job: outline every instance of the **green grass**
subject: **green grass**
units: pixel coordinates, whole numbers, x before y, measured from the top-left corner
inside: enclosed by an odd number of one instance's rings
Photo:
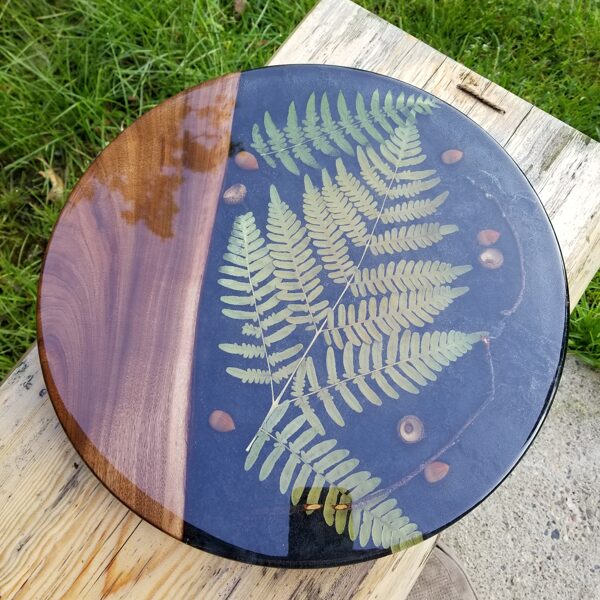
[[[35,293],[43,249],[65,197],[47,199],[49,184],[38,172],[49,166],[63,178],[69,191],[96,154],[125,127],[151,107],[184,88],[223,73],[263,65],[312,6],[314,0],[250,0],[242,18],[234,16],[233,1],[194,0],[6,0],[0,7],[0,314],[0,375],[8,370],[35,337]],[[600,6],[596,1],[558,0],[362,0],[365,7],[595,138],[599,138],[600,92],[597,73],[600,50]],[[573,316],[570,347],[591,364],[600,366],[600,280],[598,276]]]

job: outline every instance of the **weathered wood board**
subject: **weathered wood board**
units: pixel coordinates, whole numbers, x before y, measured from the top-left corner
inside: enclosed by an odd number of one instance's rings
[[[394,557],[338,569],[307,571],[287,571],[243,565],[208,555],[174,540],[141,520],[111,495],[87,469],[67,439],[53,411],[42,380],[36,346],[22,360],[0,389],[0,598],[271,598],[405,598],[433,546],[433,539]],[[306,18],[272,60],[271,64],[315,62],[353,66],[389,75],[426,89],[469,115],[503,145],[527,175],[546,207],[557,233],[567,268],[573,306],[600,265],[600,145],[568,126],[373,15],[347,0],[323,0]],[[456,87],[462,83],[503,109],[499,112]]]

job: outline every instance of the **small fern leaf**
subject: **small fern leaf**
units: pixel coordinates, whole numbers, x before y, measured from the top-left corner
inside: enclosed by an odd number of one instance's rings
[[[382,111],[380,101],[379,90],[377,89],[372,93],[371,100],[371,110],[370,112],[376,123],[385,131],[390,134],[393,133],[394,129],[390,124],[387,119],[385,113]]]
[[[285,134],[277,127],[268,111],[266,111],[264,117],[264,127],[269,139],[269,143],[271,150],[275,157],[277,157],[287,169],[294,174],[299,175],[299,170],[287,147]]]
[[[356,125],[355,120],[348,108],[345,98],[341,90],[338,94],[337,105],[338,113],[340,117],[340,124],[345,132],[353,138],[358,144],[365,145],[369,145],[369,140],[362,132],[360,127]]]
[[[326,135],[324,135],[319,122],[320,120],[316,108],[316,98],[314,92],[308,98],[306,109],[306,116],[303,122],[304,131],[307,138],[316,150],[330,156],[336,156],[340,152],[333,146],[329,142]]]
[[[272,451],[271,451],[262,465],[259,474],[259,480],[264,481],[271,473],[274,467],[277,462],[283,455],[285,451],[285,447],[283,445],[276,442]]]
[[[326,93],[322,94],[320,107],[323,130],[329,137],[341,150],[350,155],[354,155],[354,150],[351,144],[349,144],[344,135],[343,130],[339,127],[337,123],[333,118],[331,114],[328,98]]]
[[[260,128],[258,124],[253,125],[252,134],[253,142],[251,145],[271,167],[276,168],[276,163],[270,155],[270,149],[260,132]]]
[[[322,403],[328,415],[338,426],[343,427],[345,422],[341,414],[335,404],[334,399],[329,389],[320,386],[312,358],[308,357],[306,360],[306,369],[310,392],[316,394],[318,398]]]
[[[304,184],[305,188],[303,207],[307,231],[322,260],[329,277],[336,283],[345,283],[351,279],[354,269],[354,264],[349,256],[346,242],[342,232],[337,228],[333,219],[327,208],[323,198],[308,176],[305,176]]]
[[[302,464],[301,468],[297,475],[293,485],[291,497],[291,501],[293,505],[297,505],[301,498],[304,492],[308,482],[308,480],[312,473],[310,465],[306,464]]]
[[[288,489],[290,485],[295,472],[296,467],[300,464],[301,460],[297,455],[291,454],[290,455],[281,473],[280,480],[280,490],[281,494],[286,494]]]
[[[392,92],[388,91],[385,96],[383,109],[386,115],[396,126],[400,125],[404,125],[404,121],[401,117],[397,108],[394,102]]]
[[[235,367],[227,367],[226,372],[230,375],[240,380],[244,383],[263,384],[267,384],[271,382],[271,373],[267,370],[255,368],[249,368],[243,369]]]
[[[432,381],[436,381],[438,372],[468,352],[476,342],[480,340],[485,333],[477,332],[469,334],[453,331],[418,334],[407,329],[401,334],[395,331],[389,335],[385,347],[385,357],[383,342],[376,341],[370,344],[362,344],[358,348],[349,341],[343,347],[342,355],[344,372],[341,381],[346,386],[355,385],[364,398],[377,405],[382,403],[378,390],[388,397],[398,398],[397,388],[412,394],[419,394],[419,386],[424,386]],[[331,357],[327,362],[328,381],[339,381],[337,365],[333,365]],[[368,377],[375,385],[376,391],[366,382]],[[358,361],[355,359],[358,350]]]
[[[317,168],[319,166],[312,154],[309,147],[306,142],[306,137],[303,130],[298,121],[295,103],[292,101],[289,107],[286,127],[284,129],[287,138],[291,144],[290,149],[294,157],[298,159],[308,166]]]
[[[269,433],[279,424],[287,412],[290,404],[279,404],[277,405],[272,405],[272,407],[264,421],[261,429]]]
[[[326,341],[332,343],[341,350],[347,341],[356,346],[360,346],[382,340],[384,336],[389,335],[403,328],[420,327],[433,322],[435,317],[448,307],[454,300],[467,292],[467,287],[452,288],[447,285],[406,292],[394,292],[377,300],[373,297],[361,300],[359,304],[339,304],[336,311],[332,311],[328,314],[326,326],[323,330]]]
[[[457,232],[459,228],[455,225],[442,225],[439,223],[423,223],[391,229],[372,237],[369,245],[369,249],[374,256],[385,253],[392,254],[398,252],[414,250],[428,247],[441,241],[444,236]]]
[[[404,183],[394,183],[399,174],[392,170],[392,177],[380,176],[380,171],[361,147],[357,147],[357,156],[361,170],[360,173],[366,183],[376,194],[393,200],[400,198],[410,198],[431,189],[440,183],[439,177],[425,178],[436,171],[423,171],[414,173],[414,180]],[[404,178],[410,177],[409,172],[405,170],[402,174]]]
[[[378,218],[379,214],[379,208],[368,188],[363,184],[353,175],[346,170],[342,159],[337,159],[336,164],[336,181],[340,189],[359,212],[370,220],[374,220]]]
[[[356,116],[361,127],[363,129],[378,142],[382,143],[384,139],[372,122],[372,118],[365,104],[362,94],[357,93],[355,102]]]
[[[369,232],[360,214],[355,207],[348,199],[340,188],[334,184],[326,169],[322,169],[322,176],[323,185],[321,193],[326,206],[337,228],[341,231],[357,246],[364,246],[369,236]]]
[[[293,211],[281,199],[275,186],[271,186],[268,216],[267,235],[270,240],[269,251],[275,270],[274,274],[279,282],[278,298],[287,303],[292,315],[287,319],[296,325],[303,324],[311,329],[315,329],[324,316],[329,306],[328,300],[319,299],[324,289],[319,278],[322,267],[316,263],[312,250],[309,246],[310,238]]]
[[[255,358],[265,358],[265,350],[264,346],[260,345],[244,343],[239,344],[235,343],[231,344],[223,343],[219,344],[219,348],[223,351],[227,353],[241,356],[248,359]]]
[[[387,224],[413,221],[414,220],[427,217],[436,213],[438,208],[441,206],[448,196],[448,192],[444,192],[432,199],[423,199],[411,200],[385,208],[381,213],[381,219],[382,223]]]
[[[275,366],[280,363],[284,362],[298,355],[302,350],[304,346],[300,343],[299,343],[287,348],[283,350],[275,352],[271,352],[268,357],[268,361],[271,366]]]
[[[260,453],[266,442],[270,439],[267,433],[261,430],[260,430],[256,436],[247,454],[244,465],[244,470],[249,471],[255,463]]]
[[[438,261],[402,261],[382,264],[375,268],[363,268],[357,271],[350,288],[353,295],[364,297],[368,295],[382,294],[399,291],[403,292],[429,288],[451,283],[460,276],[472,270],[471,265],[462,265],[456,266]]]

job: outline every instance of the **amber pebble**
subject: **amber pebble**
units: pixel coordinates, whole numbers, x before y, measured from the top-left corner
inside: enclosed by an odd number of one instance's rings
[[[249,152],[244,150],[237,153],[234,160],[236,165],[240,168],[246,170],[256,170],[260,167],[256,158],[253,154]]]
[[[502,252],[496,248],[488,248],[482,252],[479,256],[479,261],[483,267],[490,269],[496,269],[502,266],[504,259]]]
[[[238,183],[231,186],[224,191],[223,196],[224,201],[229,204],[237,204],[243,201],[247,193],[247,189],[245,185],[240,183]]]
[[[397,429],[399,437],[405,442],[410,444],[418,442],[424,437],[424,426],[421,420],[417,416],[409,415],[404,417],[399,421]]]
[[[496,243],[500,236],[500,232],[490,229],[485,229],[487,230],[482,230],[478,233],[477,238],[479,244],[483,246],[490,246]]]
[[[215,430],[219,432],[227,432],[231,431],[235,429],[235,424],[230,414],[224,411],[220,410],[214,410],[209,417],[209,425]]]
[[[439,461],[435,461],[427,464],[424,469],[424,476],[427,482],[431,483],[435,483],[439,481],[444,478],[447,474],[449,470],[450,466],[443,462]]]
[[[453,164],[459,162],[463,158],[464,152],[458,149],[449,149],[442,153],[441,158],[442,162],[446,164]]]

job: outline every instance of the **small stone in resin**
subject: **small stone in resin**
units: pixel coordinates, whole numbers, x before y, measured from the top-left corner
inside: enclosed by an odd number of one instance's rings
[[[235,429],[235,424],[230,414],[224,411],[220,410],[214,410],[209,417],[209,424],[215,431],[222,432],[227,432],[231,431]]]
[[[435,461],[427,464],[424,469],[424,476],[427,482],[431,483],[435,483],[439,481],[445,477],[449,471],[450,467],[448,464],[440,461]]]
[[[500,236],[500,232],[490,229],[485,229],[487,230],[482,230],[478,233],[477,238],[479,244],[483,246],[490,246],[496,243]]]
[[[409,415],[404,417],[399,421],[397,429],[399,437],[405,442],[410,444],[418,442],[424,437],[424,426],[421,420],[417,416]]]
[[[502,252],[496,248],[488,248],[482,252],[479,256],[479,261],[484,268],[491,269],[497,269],[503,265],[504,259]]]
[[[448,165],[456,163],[460,161],[464,157],[464,152],[458,149],[450,149],[443,152],[441,156],[441,159],[443,163]]]
[[[251,153],[244,150],[237,153],[234,160],[236,165],[240,168],[246,170],[255,170],[259,169],[259,165],[257,160],[255,156]]]
[[[246,195],[247,189],[245,185],[240,183],[238,183],[231,186],[224,191],[223,196],[224,201],[228,204],[237,204],[243,201]]]

